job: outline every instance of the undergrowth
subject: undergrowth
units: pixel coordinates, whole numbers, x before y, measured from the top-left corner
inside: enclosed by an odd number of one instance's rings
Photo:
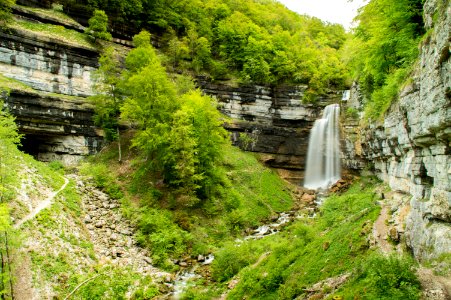
[[[413,260],[409,258],[390,257],[385,258],[370,248],[368,237],[372,230],[372,225],[381,210],[375,201],[374,187],[376,183],[374,179],[363,178],[358,181],[343,195],[333,195],[327,199],[321,208],[318,216],[313,219],[304,218],[297,221],[275,236],[270,236],[260,240],[247,240],[240,243],[230,242],[216,252],[216,258],[212,265],[212,274],[214,282],[207,288],[199,284],[187,291],[183,299],[209,299],[202,295],[218,296],[227,291],[227,287],[233,279],[235,287],[228,292],[227,299],[289,299],[315,297],[330,299],[418,299],[419,285],[413,270]],[[316,294],[308,292],[315,283],[346,274],[351,275],[346,283],[339,289],[335,291],[327,287]]]
[[[63,9],[54,4],[52,9],[48,9],[38,8],[23,6],[17,5],[20,9],[32,12],[37,15],[43,18],[49,18],[57,20],[63,23],[66,23],[72,25],[79,25],[76,21],[61,11]]]
[[[150,250],[156,263],[167,268],[172,268],[168,258],[190,255],[207,254],[211,252],[217,247],[241,234],[245,228],[256,226],[276,212],[288,210],[292,205],[292,198],[289,186],[272,171],[261,165],[253,154],[244,152],[232,146],[226,146],[224,159],[215,176],[220,177],[220,182],[210,193],[211,197],[191,204],[189,198],[169,188],[162,179],[150,172],[146,161],[136,161],[132,151],[126,149],[122,156],[129,158],[121,164],[114,162],[117,154],[115,145],[94,158],[82,167],[82,173],[93,177],[97,186],[102,188],[114,198],[121,199],[123,212],[139,228],[138,241]]]
[[[65,44],[76,46],[83,47],[95,50],[97,49],[89,40],[87,35],[64,27],[59,25],[55,25],[38,23],[22,20],[17,20],[9,25],[13,29],[19,29],[28,31],[36,34],[42,37],[52,38],[61,42]]]

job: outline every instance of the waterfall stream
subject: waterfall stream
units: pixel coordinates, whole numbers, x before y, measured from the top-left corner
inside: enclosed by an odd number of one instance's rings
[[[338,104],[332,104],[325,107],[322,118],[316,120],[310,134],[304,185],[306,188],[315,189],[326,189],[331,185],[340,179],[341,175],[340,154],[339,133],[338,122],[340,109]]]

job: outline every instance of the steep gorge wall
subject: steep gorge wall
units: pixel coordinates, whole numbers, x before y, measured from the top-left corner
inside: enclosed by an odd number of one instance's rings
[[[345,150],[345,164],[350,167],[360,168],[364,159],[374,164],[377,175],[390,185],[391,189],[411,197],[410,204],[410,212],[405,223],[405,235],[407,244],[413,251],[415,256],[420,259],[427,259],[436,257],[443,253],[449,253],[451,248],[451,92],[451,61],[450,57],[451,25],[451,5],[448,1],[447,6],[441,6],[444,1],[430,0],[425,3],[425,18],[427,29],[431,29],[430,34],[422,44],[421,55],[412,77],[412,82],[401,92],[399,100],[391,106],[385,117],[383,124],[373,125],[355,135],[353,140],[347,139]]]
[[[96,151],[100,146],[100,139],[92,122],[93,111],[89,105],[82,105],[83,101],[75,98],[92,95],[92,73],[98,66],[98,52],[82,46],[73,46],[28,32],[17,30],[13,32],[0,32],[0,73],[27,84],[37,91],[36,93],[14,92],[6,101],[13,113],[17,116],[21,132],[26,133],[29,141],[28,146],[38,148],[31,151],[44,160],[48,160],[59,157],[66,161],[73,161],[82,156]],[[234,144],[255,152],[262,153],[262,158],[269,166],[281,169],[283,176],[297,183],[301,183],[305,160],[309,132],[314,121],[322,111],[322,106],[341,98],[341,94],[335,91],[320,101],[320,105],[303,105],[301,101],[306,86],[288,87],[270,87],[251,85],[242,85],[234,87],[227,84],[213,83],[199,77],[197,84],[204,92],[217,98],[222,112],[231,118],[226,124],[226,129],[231,132]],[[79,111],[72,116],[65,118],[73,113],[74,107]],[[245,144],[243,136],[250,137]],[[74,101],[64,95],[75,97]],[[63,95],[59,100],[57,95]],[[87,148],[81,147],[83,143]]]
[[[68,164],[74,163],[84,156],[95,153],[101,149],[102,141],[101,132],[96,129],[93,123],[94,108],[83,98],[92,94],[91,81],[92,72],[98,67],[98,52],[79,46],[72,46],[53,39],[36,35],[32,33],[18,30],[7,31],[0,31],[0,74],[24,83],[30,87],[14,89],[7,95],[2,95],[5,104],[15,117],[18,124],[20,133],[25,134],[25,138],[22,140],[23,148],[29,153],[44,161],[61,160]]]
[[[22,140],[22,146],[25,151],[36,156],[39,160],[46,161],[61,160],[69,165],[75,163],[84,156],[97,153],[101,148],[103,139],[98,129],[94,126],[93,119],[94,112],[92,106],[86,103],[85,99],[72,97],[66,98],[57,95],[33,92],[34,91],[16,91],[12,90],[5,98],[5,104],[8,109],[15,117],[20,131],[25,136]]]
[[[69,44],[64,44],[51,38],[36,35],[30,32],[10,29],[10,32],[0,31],[0,73],[6,76],[20,81],[28,85],[37,90],[75,96],[81,96],[85,97],[93,94],[91,86],[91,76],[93,71],[97,68],[99,53],[91,49],[80,46],[73,46]]]
[[[197,80],[198,86],[207,94],[215,97],[218,101],[220,110],[232,119],[226,121],[226,129],[232,133],[232,143],[246,150],[260,153],[261,159],[269,166],[277,169],[282,177],[297,184],[302,182],[308,145],[309,134],[314,122],[320,115],[324,106],[330,103],[340,101],[342,94],[338,91],[332,91],[320,100],[318,104],[303,104],[302,99],[306,86],[286,86],[272,87],[253,85],[232,86],[225,84],[210,82],[201,78]]]

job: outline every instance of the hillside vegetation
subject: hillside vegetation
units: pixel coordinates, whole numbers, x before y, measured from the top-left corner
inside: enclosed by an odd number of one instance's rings
[[[344,195],[333,195],[327,199],[320,209],[317,217],[311,218],[305,216],[283,230],[280,234],[262,239],[229,243],[217,252],[217,257],[212,266],[212,272],[215,283],[206,288],[201,283],[187,292],[186,299],[212,299],[225,292],[228,299],[419,299],[419,283],[414,274],[414,266],[412,258],[398,256],[382,257],[371,245],[370,235],[373,222],[378,215],[380,208],[375,202],[374,188],[379,184],[373,178],[360,178]],[[234,289],[228,290],[232,285]]]
[[[130,248],[146,249],[152,264],[174,273],[181,270],[181,262],[194,262],[198,256],[216,255],[212,266],[203,267],[204,276],[185,292],[183,299],[304,299],[419,299],[420,287],[414,272],[416,264],[409,256],[395,255],[385,257],[378,253],[371,238],[373,226],[380,210],[374,190],[381,187],[375,178],[359,178],[344,194],[331,194],[313,216],[302,214],[278,233],[258,240],[244,239],[245,234],[294,207],[294,188],[279,178],[274,171],[262,166],[256,156],[231,146],[228,134],[221,125],[229,120],[218,112],[216,101],[195,88],[191,76],[203,75],[215,80],[272,85],[285,84],[307,85],[304,101],[314,101],[331,89],[343,89],[353,79],[358,81],[364,95],[366,117],[369,122],[379,121],[405,83],[418,56],[418,45],[424,33],[421,0],[373,0],[361,9],[357,18],[359,25],[348,35],[341,26],[291,12],[278,2],[270,0],[207,0],[203,1],[137,0],[63,0],[58,2],[66,13],[87,20],[93,15],[100,18],[83,33],[56,26],[23,21],[9,21],[10,28],[37,32],[101,51],[98,70],[94,75],[96,95],[88,99],[95,107],[95,123],[104,130],[108,146],[73,170],[93,180],[94,184],[118,204],[114,211],[126,220],[135,231]],[[30,208],[19,201],[22,188],[38,200],[63,185],[64,168],[57,161],[45,166],[17,150],[20,138],[13,118],[3,109],[0,114],[0,251],[3,261],[11,261],[6,250],[20,248],[11,241],[26,240],[24,248],[34,271],[32,277],[37,288],[43,290],[50,287],[49,297],[61,298],[71,293],[82,299],[148,299],[167,292],[151,278],[127,267],[109,264],[98,257],[84,220],[83,194],[73,178],[51,206],[23,225],[21,238],[10,224],[29,214]],[[117,36],[133,35],[133,48],[126,52],[98,39],[111,39],[110,32]],[[11,295],[13,272],[8,264],[2,264],[0,293]],[[25,90],[23,85],[0,75],[0,85]],[[0,13],[10,16],[11,0],[0,5]],[[49,7],[54,1],[42,1]]]
[[[97,185],[102,188],[113,197],[119,199],[123,205],[123,212],[138,228],[138,240],[143,247],[148,247],[156,263],[168,269],[175,267],[166,259],[171,258],[205,255],[214,251],[224,243],[240,236],[245,229],[257,226],[260,222],[291,208],[293,204],[292,192],[290,186],[279,178],[275,172],[262,166],[253,155],[228,145],[223,147],[227,154],[218,166],[216,171],[221,177],[221,183],[215,187],[215,192],[201,202],[195,201],[186,194],[180,193],[164,183],[134,151],[124,151],[125,163],[111,163],[117,155],[117,147],[111,147],[106,153],[94,158],[81,169],[83,173],[93,177]]]
[[[339,50],[347,37],[342,26],[323,22],[317,18],[302,16],[292,12],[276,1],[240,1],[219,0],[197,1],[174,1],[162,0],[154,1],[132,0],[120,1],[60,1],[67,13],[83,12],[88,17],[96,9],[104,10],[109,17],[111,28],[131,35],[137,33],[137,29],[145,29],[154,34],[166,55],[165,63],[171,70],[186,70],[193,74],[203,74],[215,79],[227,79],[236,78],[243,82],[251,82],[263,84],[276,84],[287,83],[308,85],[306,100],[313,100],[331,88],[343,88],[348,72],[339,58]]]
[[[351,70],[353,78],[357,80],[365,99],[365,117],[372,122],[381,119],[393,101],[397,99],[399,92],[411,73],[419,55],[419,43],[425,31],[423,21],[423,0],[403,0],[394,2],[387,0],[372,0],[360,10],[356,18],[358,25],[353,31],[344,48],[344,58]]]

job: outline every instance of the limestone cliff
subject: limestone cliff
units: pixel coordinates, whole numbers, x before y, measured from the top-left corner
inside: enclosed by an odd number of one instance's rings
[[[0,32],[0,73],[24,83],[37,91],[32,93],[17,91],[10,94],[6,101],[12,111],[18,118],[21,132],[27,135],[24,141],[27,150],[43,160],[63,159],[67,162],[72,162],[83,156],[98,150],[100,146],[100,139],[92,122],[93,108],[83,104],[83,98],[92,94],[92,73],[98,66],[99,51],[83,46],[71,44],[31,32],[16,29],[10,32]],[[269,87],[250,85],[231,86],[227,84],[213,83],[199,77],[197,84],[204,92],[217,98],[222,112],[232,119],[226,123],[226,129],[232,132],[232,139],[235,144],[252,151],[262,153],[262,159],[270,166],[282,169],[285,178],[301,183],[307,148],[309,131],[314,121],[320,113],[322,106],[341,97],[339,93],[333,92],[322,100],[320,105],[304,105],[301,101],[306,86],[290,87]],[[251,143],[243,143],[245,135]],[[54,93],[50,97],[45,92]],[[65,95],[79,98],[64,97]]]
[[[99,151],[102,143],[102,136],[93,123],[94,110],[86,101],[84,97],[92,95],[91,83],[91,75],[98,65],[98,52],[82,46],[76,46],[29,32],[20,30],[0,31],[0,74],[26,84],[27,86],[16,85],[9,94],[2,97],[6,105],[16,118],[21,133],[26,135],[22,141],[23,149],[44,161],[61,160],[68,164],[74,163],[82,157]]]
[[[96,153],[101,150],[102,142],[101,132],[94,126],[93,118],[94,112],[92,106],[87,103],[85,99],[74,97],[63,97],[59,95],[26,91],[12,90],[8,96],[4,97],[6,107],[16,118],[20,131],[24,136],[21,143],[24,150],[42,161],[62,160],[67,164],[71,164],[75,163],[84,156]]]
[[[449,253],[451,246],[451,159],[451,62],[450,58],[451,22],[451,4],[442,1],[428,0],[424,6],[426,26],[429,32],[421,47],[421,55],[412,76],[412,82],[402,90],[398,101],[392,105],[386,114],[382,124],[373,125],[355,134],[354,140],[348,139],[345,144],[345,162],[348,167],[360,168],[362,159],[373,163],[377,175],[390,185],[391,189],[411,196],[410,211],[405,226],[405,235],[408,246],[412,248],[415,256],[420,259],[427,259],[436,257],[443,253]]]
[[[218,101],[220,110],[231,119],[226,122],[225,128],[232,133],[232,143],[246,150],[260,153],[262,159],[267,165],[278,169],[280,175],[296,184],[300,184],[302,181],[308,144],[309,133],[314,121],[319,117],[323,107],[329,103],[340,101],[342,92],[332,91],[321,99],[318,104],[303,104],[302,99],[306,86],[286,86],[272,87],[252,85],[231,86],[227,84],[215,83],[199,78],[196,83],[206,93],[215,97]]]
[[[41,36],[26,31],[9,29],[9,33],[0,31],[0,73],[6,76],[20,81],[28,85],[37,90],[76,96],[87,96],[92,95],[91,83],[91,74],[98,65],[99,52],[82,46],[75,46],[63,43],[54,39]]]

